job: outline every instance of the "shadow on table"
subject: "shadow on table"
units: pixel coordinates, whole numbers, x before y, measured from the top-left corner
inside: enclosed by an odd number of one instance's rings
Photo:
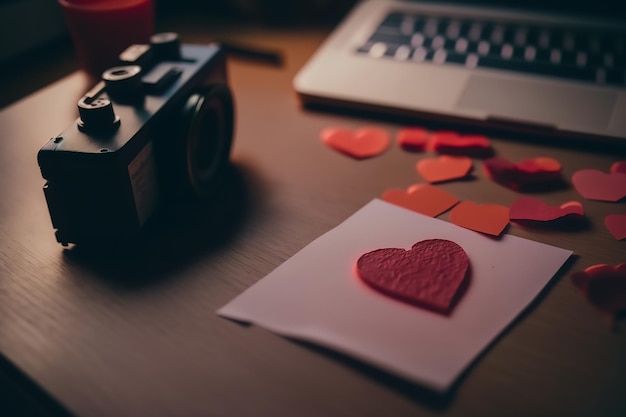
[[[224,176],[224,180],[211,199],[205,202],[187,203],[173,211],[160,213],[153,223],[138,240],[123,242],[104,242],[76,245],[64,251],[65,259],[87,269],[108,284],[123,290],[137,290],[155,285],[174,278],[195,262],[228,246],[246,224],[255,203],[253,195],[259,188],[257,184],[252,184],[255,175],[245,167],[231,164]]]

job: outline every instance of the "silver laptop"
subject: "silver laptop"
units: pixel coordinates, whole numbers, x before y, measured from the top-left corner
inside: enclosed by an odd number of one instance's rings
[[[451,121],[482,126],[525,131],[553,137],[590,140],[600,143],[626,144],[626,21],[621,7],[610,9],[611,3],[620,6],[620,1],[600,0],[585,2],[590,11],[579,17],[559,15],[554,12],[409,1],[368,0],[355,7],[295,77],[294,87],[305,106],[337,108],[396,115],[428,121]],[[570,12],[577,3],[561,1],[557,5]]]

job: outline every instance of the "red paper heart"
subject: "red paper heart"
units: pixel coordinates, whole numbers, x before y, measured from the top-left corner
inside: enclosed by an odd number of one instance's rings
[[[323,142],[331,148],[357,159],[363,159],[376,156],[382,153],[388,148],[390,141],[390,137],[386,131],[375,127],[364,127],[353,132],[340,128],[327,128],[322,131],[320,136]]]
[[[397,137],[396,139],[399,146],[404,149],[410,151],[423,151],[426,147],[429,141],[430,134],[426,130],[422,128],[406,128],[401,130],[397,133]]]
[[[553,158],[541,157],[524,160],[517,164],[511,162],[505,158],[495,157],[484,161],[484,168],[489,177],[495,181],[508,187],[515,189],[519,189],[542,185],[550,185],[556,183],[561,182],[561,164]]]
[[[517,164],[517,168],[522,171],[530,174],[541,173],[560,173],[562,167],[560,163],[556,160],[552,158],[546,157],[537,157],[539,158],[526,159]]]
[[[617,240],[621,240],[626,239],[626,213],[621,214],[615,214],[607,215],[604,221],[606,227],[609,231]]]
[[[513,220],[552,221],[569,215],[584,216],[584,210],[582,204],[576,201],[571,201],[558,206],[549,206],[539,199],[531,197],[521,197],[514,201],[510,208],[509,218]]]
[[[436,239],[422,241],[414,244],[410,250],[395,248],[378,249],[363,255],[357,260],[357,272],[362,280],[377,290],[391,296],[447,315],[452,309],[462,294],[463,285],[469,277],[470,261],[464,250],[457,244],[448,240]]]
[[[593,200],[616,202],[626,197],[626,173],[617,173],[607,174],[601,171],[592,169],[584,169],[574,173],[572,177],[572,182],[577,191],[585,198]]]
[[[612,173],[625,173],[626,175],[626,161],[620,161],[613,164],[612,165],[610,171]]]
[[[622,263],[614,266],[604,264],[594,265],[582,271],[574,272],[571,276],[572,282],[581,290],[588,300],[591,303],[603,311],[614,314],[626,309],[626,263]]]
[[[493,204],[487,204],[479,205],[470,201],[464,201],[454,207],[450,213],[450,221],[455,224],[462,227],[479,232],[495,236],[499,236],[509,223],[509,207]]]
[[[491,144],[488,138],[482,135],[461,135],[456,132],[445,131],[434,132],[431,137],[430,148],[434,151],[440,153],[456,155],[481,156],[488,156],[491,152]]]
[[[428,216],[435,217],[444,212],[459,202],[457,198],[443,190],[433,186],[425,184],[417,184],[412,186],[406,191],[399,189],[393,189],[385,191],[382,195],[382,199],[388,202]]]
[[[432,159],[423,159],[417,162],[416,167],[419,174],[430,183],[435,183],[458,179],[465,177],[471,172],[472,166],[472,160],[468,157],[460,156],[444,156]]]

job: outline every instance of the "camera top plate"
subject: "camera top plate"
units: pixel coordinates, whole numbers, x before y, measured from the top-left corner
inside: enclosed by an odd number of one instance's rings
[[[57,165],[64,158],[63,154],[72,153],[84,154],[86,163],[96,163],[100,160],[109,160],[118,156],[120,150],[127,146],[138,149],[144,146],[148,138],[141,132],[148,131],[156,121],[167,117],[171,107],[179,106],[190,93],[202,83],[218,62],[217,57],[224,53],[217,43],[208,45],[181,45],[181,59],[177,60],[157,62],[141,74],[142,80],[146,80],[143,87],[133,97],[121,100],[113,98],[106,90],[98,95],[98,99],[109,100],[112,104],[114,113],[120,120],[118,128],[86,131],[80,127],[80,117],[63,132],[46,143],[40,151],[38,157],[43,176],[47,178],[49,164]],[[160,91],[148,87],[154,84],[155,74],[167,74],[173,72],[177,73],[175,79],[170,80],[170,85]],[[140,139],[131,141],[134,137]]]

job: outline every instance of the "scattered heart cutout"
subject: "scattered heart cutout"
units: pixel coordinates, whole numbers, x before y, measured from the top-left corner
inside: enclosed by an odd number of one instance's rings
[[[374,127],[363,127],[353,132],[349,130],[341,128],[329,128],[323,129],[320,135],[321,139],[325,144],[333,149],[343,153],[356,159],[364,159],[379,155],[387,149],[390,143],[390,138],[388,134],[385,130]]]
[[[391,189],[386,191],[381,195],[382,199],[388,202],[431,217],[435,217],[446,211],[459,202],[457,198],[443,190],[433,186],[425,184],[417,184],[410,187],[406,190],[396,189]]]
[[[602,201],[617,202],[626,196],[626,173],[619,172],[608,174],[598,170],[592,169],[583,169],[574,173],[572,177],[572,183],[580,195],[587,199]]]
[[[438,153],[454,155],[462,155],[480,157],[489,156],[492,152],[491,143],[487,137],[482,135],[461,135],[456,132],[448,131],[440,131],[432,134],[429,148]]]
[[[615,173],[622,173],[626,174],[626,161],[618,161],[620,162],[615,162],[611,167],[610,172],[614,174]]]
[[[472,161],[469,157],[461,156],[449,156],[445,155],[432,159],[423,159],[417,162],[416,167],[419,174],[427,181],[431,183],[435,183],[448,181],[462,178],[467,176],[472,171]]]
[[[499,236],[509,223],[509,208],[505,206],[493,204],[487,204],[479,205],[470,201],[464,201],[455,206],[450,213],[450,221],[459,226],[472,230],[494,236]]]
[[[539,199],[531,197],[520,197],[513,202],[510,208],[510,212],[509,216],[511,220],[528,220],[545,222],[562,218],[566,216],[576,216],[580,217],[584,216],[584,209],[581,203],[576,201],[571,201],[558,206],[549,206]]]
[[[444,314],[449,314],[460,298],[469,279],[470,261],[465,251],[457,244],[449,240],[437,239],[431,239],[415,243],[409,250],[398,248],[388,248],[375,250],[362,255],[357,261],[357,271],[360,278],[373,288],[389,296]]]
[[[561,169],[562,169],[561,163],[552,158],[546,157],[533,158],[524,160],[516,164],[504,158],[498,157],[494,157],[485,160],[483,166],[488,176],[493,180],[508,187],[516,190],[540,186],[548,186],[562,183]]]
[[[430,135],[428,131],[422,128],[405,128],[398,131],[397,135],[396,140],[399,146],[403,149],[409,151],[413,151],[417,152],[425,150],[429,141]]]
[[[622,263],[614,266],[604,264],[594,265],[589,267],[583,271],[579,271],[575,272],[571,275],[571,279],[575,286],[579,288],[590,303],[602,311],[611,314],[613,320],[616,314],[626,310],[626,263]]]
[[[608,230],[617,240],[621,240],[626,239],[626,213],[621,214],[615,214],[607,215],[604,221],[605,225]]]

